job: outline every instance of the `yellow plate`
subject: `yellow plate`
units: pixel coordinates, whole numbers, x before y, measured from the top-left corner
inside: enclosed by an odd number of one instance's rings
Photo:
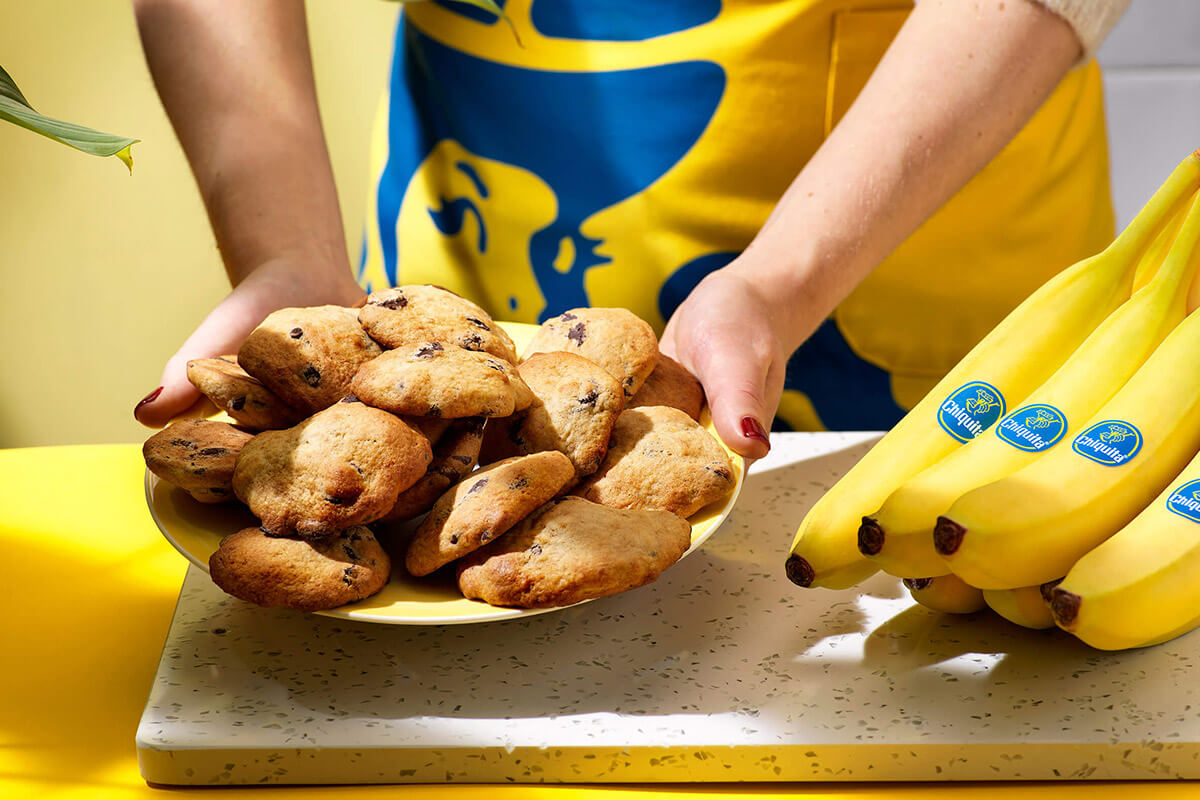
[[[404,571],[401,559],[394,559],[393,575],[382,591],[362,601],[319,613],[325,616],[375,623],[415,625],[445,625],[494,621],[529,616],[559,609],[515,609],[492,607],[480,601],[467,600],[459,592],[447,570],[443,570],[429,578],[414,578]],[[184,492],[159,479],[147,470],[145,478],[145,490],[150,513],[167,540],[194,565],[207,572],[209,558],[216,550],[222,538],[243,528],[258,526],[258,520],[241,504],[205,504],[197,502]],[[712,504],[691,516],[692,542],[684,557],[693,552],[716,530],[732,509],[742,486],[745,467],[743,459],[727,448],[733,467],[734,490],[725,502]],[[530,340],[537,326],[519,323],[501,323],[520,351]],[[700,421],[719,441],[706,407]],[[386,531],[381,537],[387,545]]]

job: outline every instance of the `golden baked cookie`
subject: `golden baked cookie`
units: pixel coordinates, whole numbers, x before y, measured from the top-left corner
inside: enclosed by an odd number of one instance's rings
[[[698,379],[675,359],[660,353],[658,363],[643,385],[629,401],[627,407],[667,406],[681,410],[694,420],[698,421],[705,402],[703,387]]]
[[[516,363],[516,352],[511,338],[480,306],[441,287],[429,285],[407,285],[373,292],[359,312],[358,319],[369,335],[386,348],[396,348],[431,341],[438,341],[456,345],[465,349],[490,353],[511,363]]]
[[[275,536],[260,528],[247,528],[224,538],[209,560],[210,574],[216,585],[232,596],[261,606],[289,608],[306,611],[326,610],[363,599],[380,591],[390,577],[390,558],[367,527],[353,527],[321,542],[310,542],[296,538]]]
[[[440,498],[410,540],[404,563],[411,574],[419,576],[429,574],[453,560],[482,546],[503,534],[527,515],[560,492],[574,476],[574,470],[569,460],[557,450],[510,459],[488,466],[468,476]]]
[[[633,397],[656,366],[659,355],[657,339],[651,326],[628,310],[620,308],[576,308],[544,322],[526,348],[525,357],[540,352],[564,351],[585,357],[606,369],[620,384],[626,398]]]
[[[210,503],[234,500],[233,475],[237,458],[244,445],[253,438],[253,434],[239,429],[227,423],[201,419],[190,419],[175,422],[147,439],[142,448],[143,456],[149,470],[163,480],[183,489],[199,502]]]
[[[439,417],[402,416],[401,418],[408,424],[423,434],[430,442],[431,446],[436,445],[455,420]]]
[[[240,425],[255,430],[279,429],[289,427],[300,421],[304,415],[286,404],[260,381],[247,373],[237,364],[235,355],[212,358],[188,360],[186,368],[188,380],[218,408],[226,413]]]
[[[484,459],[489,460],[549,450],[557,450],[569,456],[578,476],[591,474],[598,468],[607,451],[610,435],[624,404],[624,397],[619,383],[604,369],[586,358],[567,352],[534,353],[518,366],[519,373],[534,394],[535,400],[527,411],[509,418],[489,422],[485,438]]]
[[[259,380],[287,404],[308,416],[335,403],[349,392],[350,382],[360,365],[379,355],[381,348],[366,334],[358,323],[356,309],[327,305],[315,307],[282,309],[271,314],[248,336],[238,353],[238,363],[248,373]]]
[[[726,452],[712,435],[683,412],[669,407],[654,406],[625,410],[617,420],[607,455],[597,471],[581,483],[574,493],[594,502],[616,508],[668,510],[686,518],[705,506],[726,497],[734,488],[732,465]]]
[[[510,363],[488,353],[465,350],[456,346],[434,341],[390,350],[363,365],[353,379],[351,386],[353,393],[366,404],[402,415],[454,418],[473,417],[503,417],[528,407],[533,400],[533,395]]]
[[[483,418],[465,418],[458,420],[451,420],[449,428],[433,447],[433,459],[425,475],[409,488],[401,492],[390,512],[384,516],[383,521],[395,521],[411,519],[428,511],[441,496],[452,486],[465,478],[475,467],[478,461],[484,426]]]
[[[294,532],[305,538],[317,538],[380,519],[392,508],[400,492],[415,483],[425,472],[432,458],[429,440],[395,416],[357,402],[340,402],[285,430],[263,432],[241,451],[232,480],[235,492],[270,532]]]
[[[573,496],[554,500],[529,516],[497,541],[466,556],[458,565],[458,585],[466,598],[482,600],[492,605],[532,608],[560,606],[617,593],[652,582],[689,548],[692,527],[683,519],[669,512],[613,509]]]

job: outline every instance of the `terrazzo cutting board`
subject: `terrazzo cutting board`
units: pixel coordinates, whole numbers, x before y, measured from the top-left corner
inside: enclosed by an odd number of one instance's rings
[[[752,468],[734,513],[706,545],[645,588],[554,613],[512,621],[438,628],[375,625],[258,608],[227,597],[194,568],[188,573],[136,740],[145,779],[164,784],[578,781],[758,781],[1200,777],[1200,691],[1190,670],[1200,651],[1200,634],[1142,651],[1102,654],[1057,631],[1027,632],[985,612],[962,618],[916,607],[895,580],[879,575],[855,591],[800,590],[785,579],[782,567],[793,531],[810,504],[864,453],[872,437],[858,434],[775,434],[772,455]]]

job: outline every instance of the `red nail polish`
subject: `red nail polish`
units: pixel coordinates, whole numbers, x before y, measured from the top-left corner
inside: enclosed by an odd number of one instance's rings
[[[742,433],[746,438],[759,440],[770,447],[769,437],[760,422],[752,416],[747,416],[742,419],[741,423]]]
[[[154,401],[162,392],[165,386],[160,386],[155,389],[138,402],[135,407],[135,416],[137,410],[143,406]]]

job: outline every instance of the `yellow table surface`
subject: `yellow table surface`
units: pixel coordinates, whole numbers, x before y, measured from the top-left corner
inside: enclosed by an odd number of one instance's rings
[[[160,795],[165,791],[147,786],[138,773],[134,737],[187,564],[160,535],[146,509],[142,486],[144,468],[139,446],[133,444],[0,450],[0,536],[4,540],[0,574],[7,602],[2,613],[5,651],[1,664],[3,739],[0,743],[0,796],[18,798],[127,798]],[[1172,782],[867,784],[732,784],[629,786],[384,786],[185,789],[189,794],[228,798],[271,795],[302,798],[403,796],[407,798],[653,798],[725,796],[876,798],[937,796],[959,798],[1040,797],[1053,790],[1055,798],[1200,797],[1200,785]]]

